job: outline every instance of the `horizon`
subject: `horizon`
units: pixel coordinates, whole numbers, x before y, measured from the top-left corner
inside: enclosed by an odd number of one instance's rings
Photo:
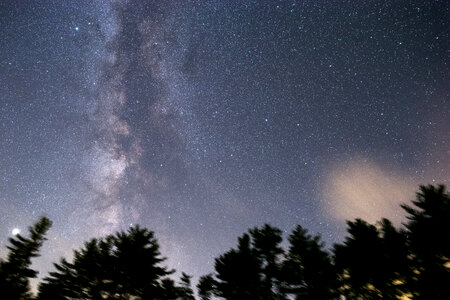
[[[4,212],[0,224],[0,257],[5,254],[6,242],[13,230],[23,232],[41,216],[48,216],[54,223],[35,265],[45,275],[60,257],[68,257],[87,240],[138,224],[155,232],[169,267],[198,277],[213,271],[215,256],[235,246],[237,237],[249,228],[267,223],[289,232],[298,224],[321,235],[327,246],[343,241],[346,233],[345,220],[359,217],[372,223],[385,216],[399,226],[405,214],[398,205],[413,200],[420,184],[450,184],[450,88],[449,48],[450,8],[448,1],[420,2],[349,1],[323,2],[300,1],[186,2],[148,1],[20,1],[0,2],[0,209]]]

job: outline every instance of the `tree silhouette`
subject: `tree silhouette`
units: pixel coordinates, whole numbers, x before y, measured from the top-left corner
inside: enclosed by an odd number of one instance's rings
[[[257,228],[254,228],[250,230],[252,241],[254,255],[258,258],[261,277],[260,289],[261,299],[278,299],[280,295],[280,264],[279,264],[283,250],[280,245],[282,241],[281,230],[266,224],[261,229]]]
[[[408,267],[406,241],[404,233],[397,231],[387,219],[384,219],[379,223],[380,229],[360,219],[358,219],[353,222],[347,222],[349,235],[343,245],[336,245],[334,250],[336,267],[341,285],[340,290],[347,299],[397,299],[406,292],[405,287],[405,283]]]
[[[376,285],[385,299],[398,299],[403,295],[408,293],[407,280],[411,275],[411,269],[409,265],[408,255],[409,253],[406,232],[402,230],[401,231],[396,229],[389,220],[384,218],[379,223],[379,236],[381,244],[380,261],[379,267],[380,271],[377,284]]]
[[[217,258],[215,263],[216,277],[216,295],[223,298],[228,299],[242,300],[247,299],[261,299],[260,286],[261,286],[260,267],[260,263],[253,250],[250,244],[250,236],[245,234],[238,239],[238,248],[229,251]]]
[[[406,295],[411,299],[450,299],[450,294],[447,286],[450,281],[450,247],[448,241],[450,234],[450,198],[443,186],[422,186],[411,206],[401,205],[407,213],[407,222],[402,230],[395,228],[389,220],[383,219],[374,226],[360,219],[347,222],[348,235],[342,243],[334,245],[332,258],[326,251],[319,235],[314,236],[298,225],[288,237],[289,246],[285,251],[282,247],[282,231],[267,224],[253,228],[239,237],[237,247],[226,252],[215,259],[215,272],[201,277],[197,285],[199,299],[209,300],[215,297],[231,300],[339,299],[401,299]],[[169,300],[195,300],[191,284],[191,277],[183,272],[178,284],[170,276],[173,272],[162,265],[165,259],[161,254],[153,232],[136,226],[101,239],[91,239],[79,250],[74,251],[74,256],[71,262],[63,258],[40,284],[37,299],[44,300],[74,299]],[[44,235],[51,226],[51,220],[42,217],[38,222],[29,228],[30,238],[18,235],[9,239],[7,260],[0,260],[0,290],[2,299],[32,299],[29,287],[29,278],[36,277],[37,271],[31,269],[31,259],[36,257],[45,239]]]
[[[7,247],[9,251],[6,261],[0,261],[0,289],[3,299],[30,299],[31,295],[29,285],[29,278],[35,278],[38,272],[30,268],[32,258],[39,256],[38,253],[44,241],[46,240],[45,235],[52,223],[48,218],[42,217],[39,221],[29,228],[29,238],[25,238],[19,234],[9,239],[10,246]]]
[[[216,290],[216,282],[212,274],[207,274],[209,275],[201,276],[197,285],[198,294],[201,300],[210,300]]]
[[[347,237],[343,245],[335,245],[334,251],[335,257],[335,261],[341,284],[341,291],[347,299],[378,299],[379,295],[374,285],[375,278],[378,272],[377,268],[380,264],[379,252],[381,251],[381,247],[376,227],[367,223],[360,219],[358,219],[353,222],[347,221],[349,237]]]
[[[436,187],[430,185],[421,187],[416,199],[413,203],[415,207],[405,205],[401,205],[409,215],[407,217],[409,221],[406,224],[409,247],[411,251],[411,263],[414,275],[410,277],[409,283],[415,299],[450,299],[450,292],[448,286],[450,282],[450,244],[447,239],[450,235],[450,197],[445,191],[445,187],[441,185]]]
[[[335,275],[329,254],[323,249],[324,245],[320,240],[320,236],[312,236],[308,234],[307,230],[298,225],[288,239],[290,244],[289,249],[286,255],[286,259],[283,263],[282,272],[284,283],[284,289],[286,293],[292,295],[298,300],[303,299],[319,300],[332,299],[335,297]]]
[[[198,285],[199,294],[202,299],[209,299],[213,294],[221,298],[237,300],[244,299],[259,299],[263,300],[276,299],[285,299],[281,293],[280,274],[280,260],[282,257],[283,251],[280,245],[282,239],[280,230],[265,223],[264,227],[251,229],[238,239],[238,245],[237,249],[232,249],[216,259],[215,264],[215,274],[202,277]]]
[[[43,283],[39,287],[38,299],[65,299],[65,297],[76,299],[82,299],[86,298],[93,299],[103,299],[104,295],[110,297],[116,293],[115,289],[118,287],[112,283],[115,275],[109,270],[113,263],[109,254],[112,247],[108,240],[101,240],[93,239],[85,244],[84,248],[79,251],[74,251],[74,256],[73,263],[69,263],[63,258],[59,264],[55,264],[56,272],[51,272],[49,277],[45,278]]]
[[[182,275],[180,279],[180,284],[178,288],[178,292],[179,296],[177,299],[184,300],[195,300],[194,294],[191,285],[191,279],[192,277],[183,272],[182,271]]]
[[[159,265],[166,259],[160,256],[159,246],[152,232],[137,226],[131,228],[126,232],[120,232],[100,240],[94,239],[88,242],[82,250],[74,252],[74,258],[72,264],[63,259],[60,263],[55,265],[56,271],[50,274],[39,287],[39,299],[129,299],[133,298],[142,299],[175,299],[177,295],[174,284],[166,277],[173,272]],[[168,294],[173,294],[173,298],[168,298]]]

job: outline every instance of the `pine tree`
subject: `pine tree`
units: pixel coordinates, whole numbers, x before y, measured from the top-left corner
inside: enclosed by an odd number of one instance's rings
[[[39,221],[29,228],[29,238],[24,237],[19,234],[9,239],[10,246],[7,247],[9,251],[6,261],[0,261],[0,289],[3,299],[9,299],[13,300],[18,299],[30,299],[31,297],[29,283],[29,279],[37,276],[38,272],[32,269],[31,268],[32,258],[39,256],[39,251],[44,241],[46,240],[45,235],[52,223],[48,218],[42,217]]]
[[[249,231],[252,238],[252,243],[254,255],[258,258],[260,264],[261,284],[260,288],[261,298],[269,300],[274,299],[279,299],[280,289],[280,261],[283,250],[280,245],[282,239],[281,230],[266,224],[261,228],[254,228]]]
[[[198,294],[201,300],[210,300],[214,294],[216,290],[216,282],[212,274],[207,274],[209,275],[201,276],[197,285]]]
[[[199,295],[204,299],[209,299],[212,294],[225,299],[241,300],[248,299],[263,300],[284,299],[280,289],[280,261],[283,251],[280,245],[282,239],[280,230],[269,225],[265,224],[262,228],[253,228],[247,233],[238,238],[238,245],[237,249],[232,249],[215,259],[215,274],[202,277],[198,285],[199,291]]]
[[[340,283],[340,290],[347,299],[397,299],[407,292],[405,281],[409,270],[408,265],[408,252],[406,244],[406,237],[404,233],[394,228],[389,220],[383,219],[379,224],[379,228],[360,219],[358,219],[353,222],[347,222],[349,235],[345,240],[343,245],[335,245],[334,251],[335,261]]]
[[[74,258],[72,264],[63,259],[59,264],[55,264],[56,271],[50,273],[39,287],[39,299],[106,299],[175,299],[177,295],[177,290],[173,282],[167,276],[173,272],[160,265],[166,259],[161,257],[158,244],[152,232],[136,226],[125,232],[120,232],[102,239],[93,239],[85,244],[84,248],[74,252]]]
[[[302,299],[321,300],[332,299],[335,295],[334,289],[335,287],[335,275],[329,254],[323,249],[324,245],[320,240],[320,236],[312,236],[308,234],[307,230],[298,225],[289,237],[289,249],[286,255],[286,259],[283,263],[283,270],[284,289],[286,293],[292,295],[297,299]]]
[[[417,195],[417,199],[413,202],[414,206],[402,205],[402,206],[408,214],[407,230],[408,244],[411,251],[411,264],[414,275],[410,277],[409,284],[413,293],[414,299],[450,299],[450,292],[448,286],[450,282],[450,244],[447,239],[450,235],[450,197],[445,191],[445,187],[441,185],[437,187],[431,186],[421,186],[420,191]]]
[[[179,292],[179,298],[177,299],[184,300],[195,300],[194,294],[191,285],[191,279],[192,277],[183,272],[182,271],[182,275],[180,279],[180,284],[178,288]]]

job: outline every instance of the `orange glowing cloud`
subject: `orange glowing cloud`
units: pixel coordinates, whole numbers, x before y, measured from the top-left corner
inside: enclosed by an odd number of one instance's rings
[[[415,193],[418,188],[418,184],[412,180],[409,176],[400,172],[360,159],[354,159],[344,164],[336,165],[326,176],[324,202],[323,209],[332,217],[341,220],[352,220],[356,218],[361,218],[371,223],[373,223],[384,217],[389,219],[398,225],[401,223],[405,214],[399,204],[408,203],[415,197]]]

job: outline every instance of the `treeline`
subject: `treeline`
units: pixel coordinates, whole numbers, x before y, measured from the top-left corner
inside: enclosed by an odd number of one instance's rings
[[[360,219],[347,222],[348,234],[342,244],[335,244],[329,252],[318,235],[312,235],[303,227],[297,226],[289,236],[287,250],[282,247],[282,231],[267,224],[251,229],[238,238],[238,246],[215,259],[215,269],[213,273],[201,277],[196,287],[199,299],[256,300],[313,299],[450,299],[450,198],[443,186],[422,186],[412,206],[402,205],[407,214],[407,220],[402,228],[395,228],[389,220],[383,219],[374,226]],[[34,226],[30,227],[28,238],[18,235],[9,239],[7,260],[0,260],[0,299],[43,299],[47,300],[72,299],[195,299],[190,276],[184,273],[176,283],[171,276],[174,272],[163,265],[165,258],[161,256],[158,243],[152,232],[138,226],[103,238],[89,240],[82,249],[75,251],[72,262],[63,259],[55,265],[55,269],[39,284],[38,295],[34,296],[30,293],[29,278],[36,277],[37,272],[31,269],[31,259],[37,256],[52,221],[42,217]]]

